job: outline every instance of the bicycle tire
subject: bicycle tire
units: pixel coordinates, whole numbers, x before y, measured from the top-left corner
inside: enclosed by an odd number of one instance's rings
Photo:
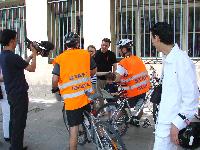
[[[69,131],[69,127],[67,119],[67,117],[65,109],[65,105],[63,105],[62,113],[63,117],[63,119],[65,126],[67,130],[68,131]]]
[[[97,110],[96,117],[102,121],[111,123],[113,125],[114,125],[114,129],[115,128],[117,128],[116,131],[117,129],[120,135],[121,136],[125,135],[127,131],[128,125],[128,115],[126,110],[124,109],[122,109],[122,115],[117,119],[119,120],[114,120],[110,118],[109,119],[109,115],[106,119],[105,117],[107,116],[103,115],[102,116],[102,112],[106,109],[108,110],[109,108],[113,108],[117,109],[119,106],[119,104],[115,103],[108,103],[102,106]],[[116,122],[115,126],[113,123],[113,121]],[[115,127],[116,124],[118,126],[116,127]]]
[[[122,139],[121,138],[120,134],[116,131],[115,130],[113,127],[113,126],[106,122],[101,121],[97,122],[95,124],[96,128],[97,126],[97,130],[99,129],[100,131],[98,132],[102,132],[103,129],[104,132],[99,134],[99,137],[103,136],[104,137],[104,141],[103,138],[100,138],[101,142],[103,146],[103,148],[100,144],[98,145],[97,146],[97,150],[126,150],[126,147]]]
[[[84,130],[86,130],[84,125],[82,124],[80,125],[79,126],[78,139],[78,143],[79,145],[83,145],[86,144],[87,140],[87,138],[86,131]],[[62,113],[63,115],[63,120],[66,128],[69,133],[69,125],[68,124],[66,112],[64,108],[66,107],[63,105]],[[83,130],[81,131],[80,132],[81,126]]]

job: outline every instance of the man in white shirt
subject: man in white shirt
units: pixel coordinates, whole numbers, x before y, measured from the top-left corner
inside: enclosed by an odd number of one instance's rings
[[[192,119],[198,107],[198,98],[199,94],[198,89],[195,69],[194,65],[186,53],[179,48],[177,44],[174,44],[174,34],[173,30],[170,25],[164,22],[158,22],[150,29],[151,33],[152,43],[156,48],[158,52],[162,52],[165,56],[163,62],[163,71],[162,92],[158,115],[158,120],[157,120],[155,136],[154,150],[176,150],[179,146],[178,132],[186,126],[184,120],[179,117],[179,113],[185,116],[189,119]]]

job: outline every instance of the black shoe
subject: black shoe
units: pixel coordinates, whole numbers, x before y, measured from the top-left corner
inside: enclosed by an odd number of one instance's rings
[[[5,138],[3,139],[7,142],[10,142],[10,138]]]
[[[26,147],[23,147],[23,150],[28,150],[28,146],[24,146]]]

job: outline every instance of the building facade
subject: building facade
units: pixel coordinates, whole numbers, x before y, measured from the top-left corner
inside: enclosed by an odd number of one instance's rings
[[[100,45],[95,43],[101,43],[102,35],[111,38],[112,43],[111,48],[119,58],[116,42],[122,38],[127,38],[132,39],[134,43],[133,50],[135,50],[137,55],[145,59],[156,59],[161,57],[152,45],[149,29],[154,23],[161,21],[165,21],[171,24],[174,29],[174,42],[178,43],[181,48],[186,51],[192,59],[199,59],[200,55],[200,0],[109,0],[44,0],[43,5],[46,5],[47,9],[47,29],[46,33],[49,41],[52,41],[56,47],[56,50],[49,56],[50,60],[63,51],[64,47],[63,37],[67,32],[72,31],[77,32],[82,37],[82,41],[80,41],[81,46],[86,48],[90,44],[94,44],[98,49]],[[26,18],[27,6],[24,0],[7,0],[0,2],[0,14],[1,18],[0,23],[0,29],[9,28],[15,29],[18,33],[18,54],[26,56],[26,43],[23,41],[26,36],[26,20],[29,20]]]

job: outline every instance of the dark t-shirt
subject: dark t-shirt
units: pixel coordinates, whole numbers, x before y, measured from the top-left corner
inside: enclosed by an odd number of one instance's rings
[[[59,64],[55,64],[53,69],[52,74],[60,76],[60,68]],[[92,70],[96,68],[96,64],[93,58],[94,57],[91,57],[90,64],[90,70]]]
[[[0,64],[2,68],[2,71],[5,85],[6,93],[9,95],[13,96],[17,94],[21,94],[27,92],[29,87],[26,81],[25,77],[24,70],[29,64],[18,55],[9,50],[3,50],[0,55]]]
[[[100,51],[102,50],[97,50],[95,56],[95,60],[97,67],[97,72],[107,72],[112,71],[112,65],[115,63],[117,63],[116,57],[115,53],[109,50],[106,52],[104,53]],[[106,80],[105,76],[98,76],[97,78],[101,80]]]
[[[110,93],[114,93],[118,92],[118,87],[116,83],[107,84],[109,83],[106,84],[104,89],[108,92]]]
[[[109,84],[107,83],[104,88],[108,93],[114,93],[118,92],[118,88],[117,84],[113,82],[114,83]],[[112,98],[107,98],[107,100],[106,98],[107,102],[116,102],[116,99]],[[114,97],[115,97],[115,96],[114,95]]]

